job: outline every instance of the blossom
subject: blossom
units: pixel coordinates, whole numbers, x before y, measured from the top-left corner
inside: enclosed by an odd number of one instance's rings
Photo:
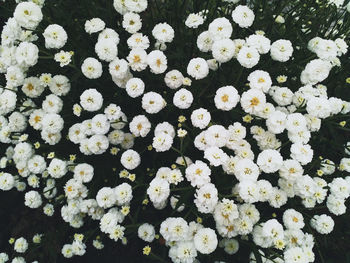
[[[232,15],[233,21],[239,25],[240,27],[245,28],[250,27],[253,23],[255,16],[253,12],[249,7],[241,5],[239,5],[233,10]]]

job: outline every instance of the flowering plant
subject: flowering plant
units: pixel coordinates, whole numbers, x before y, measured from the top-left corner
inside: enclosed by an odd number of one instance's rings
[[[136,248],[140,251],[122,262],[227,262],[292,263],[325,262],[319,239],[337,229],[334,219],[346,213],[346,201],[350,195],[350,145],[348,141],[350,111],[348,37],[350,30],[350,4],[343,0],[319,0],[297,1],[275,0],[116,0],[112,1],[76,0],[73,7],[71,1],[17,1],[5,0],[0,7],[6,18],[1,34],[0,59],[0,128],[1,156],[0,190],[23,193],[25,206],[43,214],[43,224],[57,224],[60,231],[52,232],[52,227],[35,234],[31,243],[25,231],[9,240],[15,252],[5,251],[0,254],[0,261],[17,263],[36,260],[50,262],[89,254],[90,246],[106,252],[120,244]],[[44,254],[30,252],[41,248],[50,247]],[[45,246],[50,240],[55,246]]]

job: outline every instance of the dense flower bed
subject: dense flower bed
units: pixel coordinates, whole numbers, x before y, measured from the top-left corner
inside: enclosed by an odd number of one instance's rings
[[[1,157],[0,190],[23,192],[25,206],[42,211],[43,217],[58,217],[72,228],[57,252],[66,258],[83,256],[91,245],[98,250],[120,243],[130,247],[133,242],[142,242],[144,262],[235,262],[294,263],[323,262],[322,252],[317,243],[317,237],[330,234],[337,226],[333,219],[346,213],[346,201],[350,195],[350,148],[349,137],[350,87],[348,47],[350,28],[350,2],[342,0],[275,1],[269,0],[145,0],[75,1],[17,1],[5,0],[0,9],[8,13],[1,34],[0,59],[0,127]],[[33,237],[17,236],[9,240],[14,250],[0,253],[0,262],[23,263],[31,249],[36,249],[48,233],[38,233]]]

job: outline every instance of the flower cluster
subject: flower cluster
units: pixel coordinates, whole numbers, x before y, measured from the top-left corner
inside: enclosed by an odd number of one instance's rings
[[[343,65],[349,47],[344,32],[349,23],[333,21],[325,33],[316,36],[312,23],[305,23],[297,12],[298,4],[288,3],[279,13],[266,19],[259,1],[249,1],[245,6],[237,0],[217,1],[216,7],[208,0],[190,10],[180,10],[183,17],[167,21],[163,14],[169,6],[179,8],[177,1],[111,0],[110,12],[118,16],[118,23],[111,24],[108,17],[83,17],[77,37],[70,28],[52,22],[45,10],[53,4],[35,0],[19,2],[1,32],[0,71],[4,84],[0,89],[0,142],[5,145],[0,162],[0,190],[5,191],[16,189],[24,193],[24,206],[40,210],[48,217],[59,216],[75,230],[95,227],[99,233],[91,244],[97,249],[103,249],[106,242],[112,240],[126,245],[136,232],[140,242],[155,246],[157,239],[173,263],[191,263],[203,259],[207,254],[231,256],[249,244],[249,262],[265,262],[308,263],[317,260],[314,249],[316,236],[330,234],[336,227],[333,217],[346,214],[346,201],[350,196],[350,146],[343,133],[350,131],[345,120],[350,111],[350,102],[338,96],[339,85],[335,79],[347,70]],[[72,243],[61,244],[62,257],[84,256],[91,235],[75,233]],[[325,8],[331,8],[336,15],[348,16],[342,1],[326,1]],[[15,253],[24,254],[28,248],[28,241],[21,237],[13,241]],[[298,33],[296,37],[272,31],[284,30],[289,22]],[[147,244],[142,253],[157,260],[157,256]],[[13,256],[11,263],[26,262],[23,256]],[[8,254],[0,253],[0,263],[10,260]],[[330,140],[339,136],[343,139],[333,144]],[[37,234],[34,242],[39,243],[42,235]],[[268,19],[268,26],[259,23]],[[42,66],[49,60],[51,66]],[[299,38],[300,28],[304,37]]]

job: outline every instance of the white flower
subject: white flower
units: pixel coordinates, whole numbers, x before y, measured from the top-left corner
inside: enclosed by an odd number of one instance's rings
[[[202,58],[195,58],[191,59],[187,67],[187,74],[189,74],[189,75],[197,80],[205,78],[209,73],[209,68],[207,62]]]
[[[191,115],[191,121],[193,126],[198,128],[203,129],[208,126],[209,123],[211,119],[211,115],[210,112],[203,108],[199,108],[199,109],[194,110]]]
[[[55,54],[54,58],[56,62],[60,63],[60,67],[63,67],[67,65],[71,62],[72,53],[70,52],[65,51],[61,50],[61,51]]]
[[[232,109],[236,106],[240,99],[240,97],[237,90],[232,86],[226,86],[219,88],[216,92],[215,99],[214,97],[215,106],[219,109],[224,111],[228,111]]]
[[[261,91],[257,89],[250,89],[242,94],[240,102],[242,107],[245,112],[253,114],[256,114],[261,111],[265,105],[266,101],[266,97],[264,93]]]
[[[250,47],[256,48],[260,54],[265,54],[269,52],[271,46],[271,42],[269,39],[262,35],[258,34],[252,34],[254,35],[250,35],[246,40],[246,45]]]
[[[248,78],[249,83],[249,87],[261,90],[265,93],[267,93],[270,88],[271,88],[272,82],[271,78],[268,72],[260,70],[256,70],[249,74]]]
[[[19,253],[23,253],[27,250],[28,246],[28,243],[26,239],[22,237],[21,237],[17,239],[16,240],[14,244],[14,250]]]
[[[133,49],[137,48],[146,49],[149,47],[150,43],[148,37],[144,35],[141,33],[136,33],[134,34],[128,38],[127,43],[130,49]]]
[[[211,50],[214,42],[212,35],[208,32],[210,31],[205,31],[200,34],[199,35],[197,39],[197,46],[199,50],[203,52],[207,52]]]
[[[233,10],[232,14],[232,18],[234,22],[238,24],[241,28],[246,28],[250,27],[253,23],[255,17],[254,12],[247,6],[239,5]]]
[[[151,124],[145,115],[136,115],[132,120],[129,125],[129,128],[132,134],[137,137],[141,136],[142,137],[146,137],[149,132],[151,128]]]
[[[102,41],[104,39],[112,39],[115,43],[115,45],[118,45],[119,41],[120,41],[118,33],[114,30],[110,28],[106,28],[106,29],[99,33],[98,37],[98,41]]]
[[[123,239],[124,235],[124,233],[125,227],[124,227],[120,225],[114,225],[112,229],[109,234],[109,237],[115,241],[118,241],[119,239]]]
[[[100,59],[104,61],[110,62],[114,60],[117,56],[118,54],[118,50],[117,45],[116,45],[114,40],[112,39],[102,39],[98,41],[95,46],[95,51],[99,58]]]
[[[225,163],[227,161],[228,157],[226,153],[219,148],[215,146],[214,147],[210,147],[204,150],[204,158],[208,160],[210,163],[212,165],[216,167],[221,165]]]
[[[280,106],[285,106],[291,104],[293,99],[293,95],[294,95],[292,91],[286,87],[271,87],[275,89],[272,96],[273,100]]]
[[[141,159],[139,154],[135,151],[130,149],[123,153],[120,160],[122,165],[127,169],[132,170],[139,166],[140,162],[141,164]]]
[[[337,46],[338,50],[338,54],[346,54],[348,50],[348,44],[344,41],[345,40],[341,38],[337,38],[335,41],[335,43]]]
[[[281,177],[286,179],[290,181],[294,181],[303,175],[304,170],[303,169],[301,165],[298,161],[291,159],[287,159],[289,160],[284,160],[282,165],[279,170],[279,174]]]
[[[125,4],[125,1],[121,0],[113,0],[113,5],[115,9],[118,13],[122,15],[126,13],[127,11],[128,13],[128,9]]]
[[[113,189],[109,187],[102,187],[98,192],[96,198],[96,200],[99,206],[103,208],[108,208],[113,206],[116,202],[116,195],[114,189]]]
[[[207,62],[209,69],[213,71],[217,71],[219,67],[219,62],[215,59],[210,59],[208,60],[207,61]]]
[[[100,77],[101,77],[103,71],[102,69],[102,65],[97,59],[90,57],[84,60],[82,65],[81,68],[82,72],[84,75],[86,77],[90,79],[96,79]]]
[[[186,179],[190,182],[193,187],[200,187],[208,183],[210,183],[210,177],[211,171],[207,164],[199,160],[192,164],[187,167],[185,171]]]
[[[229,137],[228,141],[226,145],[227,146],[244,139],[245,138],[247,133],[246,128],[241,124],[242,123],[236,122],[234,123],[228,127]]]
[[[39,179],[36,175],[32,174],[34,175],[30,175],[27,179],[28,185],[32,187],[33,188],[38,188],[40,184],[40,180]]]
[[[70,127],[68,133],[69,140],[76,144],[80,143],[82,140],[86,138],[85,130],[85,126],[77,123]]]
[[[199,14],[198,14],[193,13],[189,14],[185,22],[185,25],[190,28],[198,28],[198,26],[204,23],[204,17]]]
[[[296,194],[304,198],[309,198],[313,196],[317,187],[317,185],[315,181],[308,175],[304,175],[297,178],[299,179],[295,181],[294,188]]]
[[[125,14],[124,13],[122,25],[125,30],[129,33],[132,34],[136,33],[141,29],[142,25],[141,19],[139,14],[129,12]]]
[[[159,94],[155,92],[147,92],[149,93],[145,93],[142,98],[142,107],[146,112],[151,114],[155,114],[162,110],[166,105],[166,103],[162,96]]]
[[[230,39],[223,39],[215,41],[212,47],[212,52],[213,58],[217,60],[218,62],[223,63],[230,61],[233,57],[235,53],[235,46],[234,42]]]
[[[232,27],[232,26],[229,20],[223,17],[221,17],[213,20],[209,25],[208,30],[210,34],[211,37],[215,40],[225,39],[230,38],[231,35],[233,30]]]
[[[270,219],[263,224],[262,233],[265,236],[263,237],[269,238],[273,240],[277,240],[282,239],[284,238],[284,234],[283,227],[276,219]]]
[[[53,94],[51,94],[47,96],[46,97],[42,104],[42,108],[45,112],[50,113],[59,113],[62,109],[63,105],[63,101],[57,96]]]
[[[229,135],[228,132],[223,126],[219,125],[213,125],[209,127],[205,133],[205,139],[208,145],[211,146],[223,147],[226,143]]]
[[[21,68],[17,66],[11,66],[9,67],[8,67],[5,75],[6,81],[6,85],[10,87],[16,87],[22,85],[24,81],[25,77],[23,72]],[[6,102],[5,96],[2,96],[3,103],[6,105],[7,100]],[[5,90],[2,94],[6,93],[8,94],[13,91]],[[7,101],[10,102],[11,100]],[[4,106],[1,107],[4,108]]]
[[[195,262],[195,259],[197,255],[197,251],[192,241],[181,241],[172,246],[169,250],[169,256],[172,260],[174,262]]]
[[[238,160],[234,167],[234,174],[239,181],[249,180],[256,181],[259,175],[259,168],[252,160],[245,158],[246,159],[242,159]]]
[[[162,133],[164,133],[170,135],[173,139],[175,136],[175,130],[173,126],[169,123],[167,122],[163,122],[158,124],[157,125],[154,131],[154,135],[156,135],[156,136]]]
[[[199,230],[198,231],[194,237],[194,243],[195,247],[200,253],[205,254],[211,254],[216,248],[218,244],[217,236],[215,232],[215,231],[209,228],[203,228]]]
[[[266,173],[273,173],[279,170],[282,165],[283,161],[283,158],[279,152],[275,150],[270,149],[262,151],[259,155],[258,154],[257,163],[262,171]]]
[[[167,86],[172,89],[176,89],[182,86],[183,80],[184,78],[181,72],[177,70],[170,70],[165,76],[164,80]]]
[[[40,130],[42,127],[42,118],[44,117],[45,113],[44,111],[40,109],[41,110],[35,110],[30,114],[29,121],[28,121],[31,126],[36,130]]]
[[[109,130],[110,126],[110,122],[108,120],[106,115],[102,114],[98,114],[94,116],[91,121],[91,130],[93,133],[94,134],[98,134],[98,135],[102,134],[106,134]]]
[[[55,75],[49,84],[49,88],[51,92],[58,96],[63,96],[67,94],[70,90],[71,85],[68,78],[62,75]]]
[[[286,228],[289,229],[302,229],[304,226],[304,219],[301,213],[293,209],[287,209],[283,214],[283,222]]]
[[[186,237],[187,239],[188,233],[188,228],[189,228],[187,223],[183,218],[179,217],[173,218],[175,217],[170,217],[163,221],[160,227],[160,233],[164,238],[165,240],[170,241],[178,241],[185,240]]]
[[[315,215],[310,221],[311,226],[318,232],[321,234],[328,234],[333,231],[334,226],[335,224],[332,218],[329,216],[325,214],[321,214],[323,215]]]
[[[339,177],[334,179],[333,180],[329,185],[330,189],[330,193],[336,197],[339,198],[347,199],[349,197],[350,193],[350,186],[346,180],[342,178]]]
[[[96,33],[103,30],[105,27],[105,22],[99,18],[93,18],[91,19],[86,21],[84,27],[85,25],[85,31],[89,34]]]
[[[321,59],[328,60],[330,61],[337,58],[338,52],[338,48],[336,44],[333,40],[328,40],[319,38],[318,42],[316,46],[312,51],[316,53],[317,56]]]
[[[53,159],[52,159],[47,169],[49,174],[54,178],[60,178],[64,176],[67,172],[67,167],[66,162],[56,158],[55,158]]]
[[[292,113],[294,114],[289,114],[287,117],[286,125],[286,129],[291,132],[298,132],[306,129],[307,122],[305,117],[300,113]]]
[[[15,183],[14,177],[11,174],[7,173],[2,173],[4,174],[0,175],[0,190],[4,191],[8,191],[12,189],[14,187]]]
[[[86,250],[86,245],[80,241],[74,240],[72,244],[72,248],[74,255],[76,255],[81,256],[85,254]]]
[[[172,42],[174,38],[174,30],[169,24],[165,23],[159,23],[153,28],[152,33],[153,37],[160,42],[164,43],[168,42]]]
[[[86,163],[82,163],[77,165],[76,165],[74,169],[74,178],[83,182],[83,183],[87,183],[91,181],[93,177],[94,173],[94,167]]]
[[[17,163],[21,161],[26,161],[31,158],[34,153],[34,152],[33,148],[31,144],[25,142],[21,142],[16,145],[14,149],[13,160]]]
[[[318,83],[321,82],[327,78],[329,74],[332,67],[331,63],[327,61],[320,59],[314,59],[307,64],[305,68],[302,72],[300,78],[302,83],[305,84],[309,84],[313,85]]]
[[[277,110],[270,114],[266,121],[266,125],[269,131],[275,134],[279,134],[283,132],[285,130],[286,122],[287,115],[286,114],[282,112]]]
[[[170,193],[170,186],[168,182],[168,181],[165,180],[160,178],[154,178],[150,183],[148,188],[147,190],[147,194],[152,202],[155,203],[161,203],[167,199]]]
[[[67,181],[64,187],[65,195],[67,198],[68,199],[73,199],[79,197],[86,197],[86,194],[87,190],[80,180],[72,179],[71,179]]]
[[[251,47],[243,46],[239,51],[237,55],[237,59],[240,64],[244,67],[247,68],[251,68],[258,64],[259,60],[260,60],[260,56],[256,48]]]
[[[17,96],[15,92],[8,90],[4,90],[0,95],[0,113],[3,115],[5,115],[15,109],[17,100]]]
[[[285,263],[305,263],[309,262],[307,259],[307,257],[302,248],[298,247],[291,247],[293,248],[289,248],[284,251],[284,259]]]
[[[193,96],[191,92],[184,88],[182,88],[175,93],[173,98],[173,102],[175,106],[181,109],[186,109],[190,107],[193,101]]]
[[[328,196],[326,204],[328,209],[331,213],[336,215],[338,216],[344,214],[346,211],[345,200],[342,198],[338,198],[332,194]]]
[[[70,244],[65,244],[62,249],[61,251],[62,255],[66,258],[70,258],[73,257],[74,254],[73,253],[72,245]]]
[[[8,118],[8,126],[12,132],[22,132],[26,129],[27,125],[27,120],[25,116],[22,113],[18,112],[13,112]],[[24,134],[21,136],[25,136],[23,137],[24,139],[26,135],[27,137],[29,136]],[[22,137],[19,137],[20,141],[22,141],[21,139]],[[23,140],[24,141],[27,139]]]
[[[137,71],[141,71],[147,68],[147,54],[145,50],[140,48],[134,48],[136,49],[132,49],[127,57],[127,59],[132,70]]]
[[[127,61],[123,59],[119,59],[117,58],[110,62],[109,65],[109,73],[111,74],[112,78],[121,79],[123,79],[127,74],[129,69]]]
[[[237,188],[239,196],[247,203],[254,203],[259,201],[260,197],[259,187],[256,181],[250,180],[243,180],[238,184]]]
[[[176,185],[180,182],[183,181],[183,177],[181,171],[178,169],[171,169],[167,167],[163,167],[159,168],[156,174],[156,177],[159,178],[167,180],[170,184],[172,183]],[[175,197],[171,197],[174,199],[179,200]],[[172,202],[171,199],[170,201]]]
[[[126,8],[131,11],[134,12],[138,13],[142,12],[146,9],[148,5],[148,1],[146,0],[125,0],[124,3]]]
[[[130,185],[127,183],[123,183],[115,187],[114,191],[116,196],[116,204],[119,206],[129,204],[133,197],[132,193],[132,189]]]
[[[30,29],[35,29],[41,21],[43,19],[43,15],[40,7],[34,3],[32,2],[22,2],[17,5],[13,15],[19,25],[25,28]]]
[[[88,89],[83,92],[80,97],[80,103],[83,108],[88,111],[90,111],[90,112],[99,110],[102,106],[103,102],[103,98],[101,94],[95,89]]]
[[[154,147],[157,152],[161,152],[168,151],[171,147],[173,143],[173,137],[166,133],[158,133],[154,135],[152,146]]]
[[[204,213],[212,213],[214,210],[218,202],[218,191],[214,184],[210,183],[207,183],[196,190],[195,198],[194,202],[196,205],[199,212]]]
[[[150,68],[152,73],[159,74],[163,73],[166,71],[167,67],[167,59],[163,52],[158,50],[153,50],[155,51],[150,52],[147,57],[147,64],[148,64]]]
[[[39,57],[38,52],[39,54],[39,50],[38,48],[35,44],[28,42],[21,42],[17,48],[16,50],[15,57],[18,64],[25,67],[34,66],[37,62]]]
[[[62,117],[59,115],[55,113],[48,113],[43,116],[42,123],[42,128],[43,132],[52,133],[50,134],[58,133],[62,130],[64,125],[64,121]]]
[[[186,136],[187,135],[187,131],[183,129],[182,130],[181,128],[177,130],[177,136],[180,138],[182,138]]]
[[[138,237],[143,240],[147,242],[152,242],[154,240],[155,236],[155,230],[152,224],[145,223],[140,226],[139,225],[138,232]]]
[[[145,84],[144,83],[141,79],[137,78],[132,78],[128,80],[125,87],[127,92],[130,97],[135,98],[143,94],[145,88]]]
[[[45,39],[45,47],[49,49],[53,48],[56,49],[62,48],[66,43],[68,38],[67,34],[63,27],[57,24],[52,24],[45,28],[43,35]]]
[[[237,205],[236,204],[235,205],[233,200],[230,200],[225,198],[220,202],[219,202],[214,211],[214,218],[217,224],[222,225],[228,226],[232,224],[233,220],[237,219],[239,217],[239,213]]]
[[[235,239],[224,239],[223,238],[222,243],[224,247],[224,250],[227,254],[232,255],[236,253],[239,249],[239,242]]]
[[[293,48],[292,43],[288,40],[281,39],[272,43],[270,51],[271,57],[274,60],[281,62],[285,62],[289,60],[293,53]]]
[[[61,136],[62,137],[60,132],[49,132],[48,130],[44,129],[43,129],[41,133],[41,136],[44,141],[50,145],[54,145],[58,143],[61,140]]]
[[[111,131],[108,135],[108,139],[110,143],[110,144],[115,145],[117,145],[123,143],[124,139],[125,139],[125,135],[123,131],[119,130],[115,130]]]
[[[42,199],[40,195],[37,191],[30,191],[25,194],[25,205],[31,208],[38,208],[42,203]]]

